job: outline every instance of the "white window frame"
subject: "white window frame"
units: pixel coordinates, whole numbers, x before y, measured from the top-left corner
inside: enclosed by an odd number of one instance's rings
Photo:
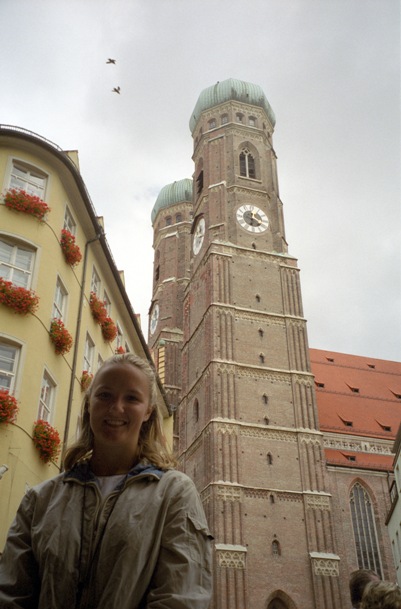
[[[14,350],[13,358],[1,355],[0,360],[0,388],[7,389],[10,394],[14,394],[21,355],[21,345],[8,340],[3,337],[0,337],[0,349],[7,348]],[[2,382],[1,377],[10,379],[8,386]],[[10,368],[8,371],[4,365],[4,363],[8,361],[10,362]]]
[[[62,320],[65,318],[66,306],[68,297],[68,293],[60,277],[58,275],[56,283],[56,287],[53,305],[52,318],[56,318]]]
[[[116,341],[117,349],[120,347],[124,347],[124,338],[122,329],[119,323],[117,321],[117,332]]]
[[[36,250],[30,245],[16,239],[10,238],[0,234],[0,239],[4,244],[12,249],[10,259],[6,261],[0,259],[0,277],[4,278],[6,281],[10,281],[17,286],[29,289],[31,285],[36,254]],[[23,268],[22,266],[18,266],[18,251],[31,253],[29,264],[29,268]],[[24,283],[15,281],[15,274],[20,273],[26,280]],[[7,276],[3,275],[1,268],[3,266],[9,269],[9,273]]]
[[[111,301],[106,290],[104,290],[103,295],[103,300],[108,316],[111,316]]]
[[[37,418],[51,423],[53,419],[56,387],[56,384],[51,376],[45,368],[42,378],[39,401],[38,412],[38,416]]]
[[[43,201],[45,198],[46,191],[48,180],[48,175],[44,172],[36,167],[16,159],[12,159],[9,180],[9,189],[23,190],[29,194],[39,196]],[[25,174],[25,176],[17,175],[16,170]],[[40,185],[36,182],[39,180],[43,181]]]
[[[96,296],[100,297],[101,281],[100,277],[95,267],[93,265],[91,281],[91,286],[90,291],[96,294]]]
[[[64,221],[63,225],[63,229],[68,231],[73,235],[77,234],[76,233],[76,227],[77,225],[71,211],[67,205],[65,209]]]
[[[85,370],[89,373],[92,373],[93,369],[93,365],[95,349],[95,344],[88,332],[86,335],[84,355],[83,362],[83,370]]]

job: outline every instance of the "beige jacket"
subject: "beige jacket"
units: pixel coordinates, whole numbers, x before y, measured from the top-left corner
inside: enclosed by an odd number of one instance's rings
[[[128,474],[126,479],[102,502],[97,482],[87,465],[83,464],[33,488],[24,497],[11,528],[0,564],[0,609],[207,609],[211,598],[211,539],[199,496],[191,480],[183,473],[173,470],[163,472],[150,465],[138,465]]]

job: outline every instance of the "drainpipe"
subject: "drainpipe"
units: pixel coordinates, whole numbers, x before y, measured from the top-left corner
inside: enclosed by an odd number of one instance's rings
[[[61,470],[63,470],[63,463],[68,439],[74,390],[78,353],[80,332],[85,291],[86,272],[88,255],[88,251],[89,245],[100,239],[104,232],[101,232],[94,238],[86,242],[85,246],[84,255],[79,303],[75,337],[72,367],[71,372],[69,393],[67,405],[67,409],[63,444],[61,458]]]

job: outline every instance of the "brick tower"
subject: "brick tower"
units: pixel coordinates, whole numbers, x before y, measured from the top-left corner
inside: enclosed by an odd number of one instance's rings
[[[200,492],[215,541],[213,609],[340,609],[339,558],[336,553],[321,434],[319,430],[313,377],[310,370],[306,323],[303,314],[297,259],[288,254],[272,136],[275,122],[273,111],[260,87],[231,78],[201,92],[189,123],[194,141],[194,176],[192,193],[188,194],[190,180],[173,183],[161,191],[153,211],[155,268],[149,339],[159,370],[163,371],[166,391],[177,408],[175,434],[182,469],[193,478]]]

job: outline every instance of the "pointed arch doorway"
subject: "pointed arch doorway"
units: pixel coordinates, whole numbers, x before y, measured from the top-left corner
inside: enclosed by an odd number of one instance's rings
[[[271,594],[267,600],[266,609],[297,609],[296,605],[292,600],[286,593],[281,590],[277,590]]]

